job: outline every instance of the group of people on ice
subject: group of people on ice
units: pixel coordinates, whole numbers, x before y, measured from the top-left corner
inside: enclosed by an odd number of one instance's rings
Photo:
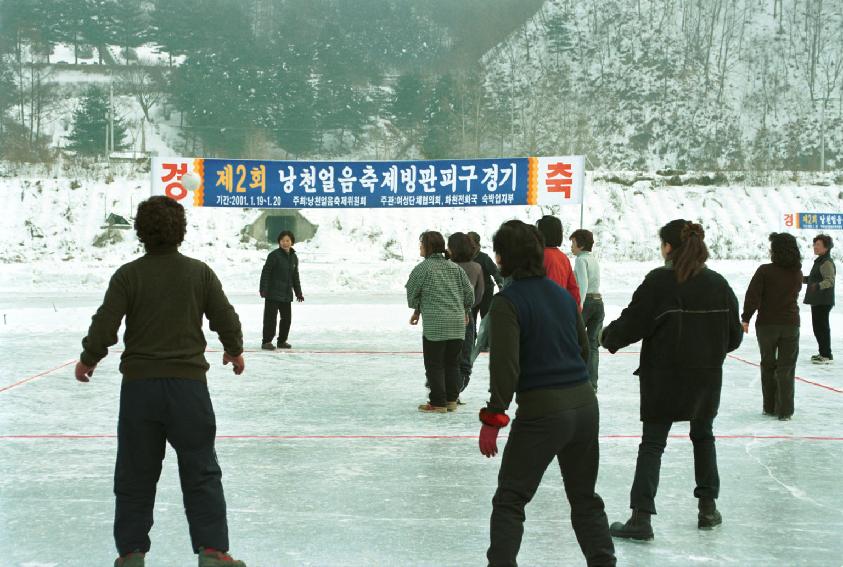
[[[487,457],[496,456],[499,430],[511,424],[507,411],[515,398],[517,408],[503,453],[491,518],[488,565],[515,566],[523,532],[524,512],[554,456],[558,460],[571,510],[572,525],[588,566],[616,565],[612,537],[650,540],[661,458],[672,423],[689,420],[694,452],[699,529],[711,528],[723,522],[714,502],[720,493],[713,424],[719,405],[725,354],[737,348],[757,311],[756,330],[761,355],[763,412],[787,420],[793,415],[793,383],[799,331],[798,295],[804,282],[820,352],[812,362],[831,363],[828,315],[834,300],[835,265],[830,257],[833,240],[824,234],[814,238],[815,264],[804,279],[797,241],[789,234],[770,235],[771,263],[760,266],[748,288],[742,314],[728,281],[705,265],[708,257],[703,226],[678,218],[660,228],[659,239],[664,265],[648,273],[619,318],[604,328],[598,259],[592,255],[593,235],[584,229],[570,234],[575,267],[560,249],[563,228],[558,218],[546,215],[533,226],[516,220],[504,222],[493,236],[494,263],[480,251],[479,235],[454,233],[446,241],[440,233],[428,230],[419,238],[419,254],[425,259],[412,271],[406,285],[412,325],[422,321],[425,372],[431,395],[418,409],[431,415],[457,411],[460,393],[469,382],[476,343],[489,344],[490,401],[480,411],[479,449]],[[125,316],[117,458],[114,481],[116,501],[114,536],[119,554],[114,567],[142,567],[148,550],[155,492],[167,440],[176,451],[192,545],[200,567],[246,567],[229,555],[226,507],[214,446],[216,425],[207,385],[203,316],[224,346],[223,362],[240,375],[245,369],[241,323],[210,266],[177,252],[187,230],[184,208],[175,201],[160,195],[139,204],[134,226],[147,254],[117,269],[89,329],[74,375],[86,383],[111,345]],[[602,499],[595,491],[599,462],[598,346],[613,352],[642,340],[639,369],[643,431],[630,497],[631,518],[609,526]],[[277,346],[287,348],[292,295],[303,302],[292,233],[282,232],[262,271],[260,291],[265,298],[263,349],[274,349],[276,315],[282,314]],[[477,315],[482,316],[481,337],[473,338]]]

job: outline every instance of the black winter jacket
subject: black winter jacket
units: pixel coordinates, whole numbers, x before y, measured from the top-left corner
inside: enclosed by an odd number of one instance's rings
[[[743,335],[736,296],[724,278],[719,274],[706,268],[682,284],[678,283],[673,268],[668,266],[652,270],[635,292],[631,302],[618,319],[605,328],[602,335],[602,345],[612,352],[643,339],[639,368],[635,372],[640,378],[640,416],[642,421],[661,423],[713,418],[718,412],[722,379],[722,366],[727,352],[735,350],[741,343]]]
[[[262,270],[260,284],[260,292],[267,299],[279,302],[293,302],[293,291],[296,297],[302,297],[302,293],[299,276],[299,262],[295,250],[291,248],[289,253],[284,252],[280,247],[269,254]]]

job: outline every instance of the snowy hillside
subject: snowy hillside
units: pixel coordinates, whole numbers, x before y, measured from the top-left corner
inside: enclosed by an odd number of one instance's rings
[[[132,230],[104,230],[106,215],[113,213],[130,219],[138,202],[149,195],[148,174],[133,167],[97,165],[69,172],[36,170],[6,170],[0,178],[0,208],[5,212],[0,223],[0,284],[4,289],[35,290],[59,286],[69,290],[102,286],[113,269],[142,252]],[[706,239],[714,259],[765,259],[767,252],[767,234],[784,228],[780,222],[785,211],[838,212],[843,202],[843,187],[784,184],[770,188],[734,186],[711,187],[669,186],[656,178],[627,186],[589,177],[583,225],[595,232],[595,251],[606,261],[656,261],[658,252],[657,229],[664,223],[678,217],[701,220],[707,231]],[[314,239],[295,246],[307,266],[305,286],[320,291],[400,291],[411,266],[417,261],[417,237],[423,230],[432,229],[445,233],[474,230],[481,234],[485,250],[490,251],[492,235],[502,221],[515,217],[531,222],[550,211],[562,217],[566,235],[579,226],[579,207],[543,211],[538,207],[502,207],[469,209],[305,210],[300,212],[319,228]],[[259,217],[261,210],[192,209],[184,253],[209,262],[234,288],[241,289],[244,281],[255,281],[270,245],[242,236],[242,229]],[[798,233],[807,260],[811,257],[810,240],[814,232]]]

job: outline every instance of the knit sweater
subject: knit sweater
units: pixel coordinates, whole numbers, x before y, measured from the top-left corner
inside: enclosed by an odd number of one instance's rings
[[[243,340],[239,318],[223,292],[221,283],[211,268],[202,262],[182,255],[173,247],[151,252],[119,268],[112,276],[102,304],[94,316],[86,337],[82,341],[83,350],[79,358],[85,365],[94,366],[107,355],[108,348],[118,342],[118,331],[125,316],[124,351],[121,357],[120,370],[125,380],[152,378],[184,378],[204,381],[209,367],[204,354],[207,345],[203,331],[203,316],[207,317],[211,330],[217,333],[227,353],[236,357],[243,352]]]

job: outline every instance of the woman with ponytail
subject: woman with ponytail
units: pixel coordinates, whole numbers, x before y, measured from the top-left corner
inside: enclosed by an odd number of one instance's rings
[[[631,517],[626,523],[614,522],[610,529],[614,537],[648,540],[653,538],[651,515],[656,514],[655,499],[659,481],[660,464],[669,431],[674,422],[689,421],[694,451],[696,485],[694,496],[699,499],[698,528],[707,529],[722,523],[722,518],[715,505],[720,488],[712,423],[719,409],[723,366],[726,354],[739,346],[743,337],[736,296],[723,276],[706,267],[708,252],[704,239],[705,233],[701,225],[679,218],[662,227],[659,233],[665,265],[650,272],[635,292],[629,305],[602,333],[601,344],[612,353],[641,339],[642,343],[639,367],[635,372],[640,381],[640,418],[643,423],[643,431],[630,498]]]

